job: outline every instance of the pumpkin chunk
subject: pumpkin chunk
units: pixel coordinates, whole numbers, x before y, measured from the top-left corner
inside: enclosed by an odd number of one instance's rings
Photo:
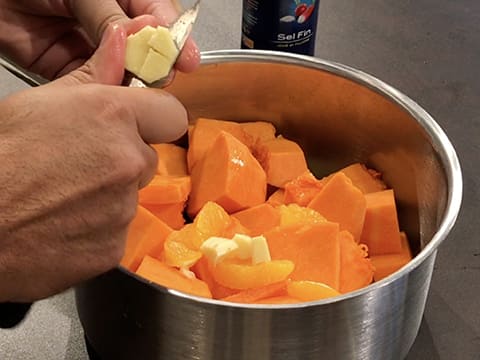
[[[401,252],[397,254],[379,255],[371,257],[371,261],[375,269],[374,274],[374,280],[378,281],[386,277],[395,272],[408,263],[412,259],[412,255],[409,244],[408,239],[405,233],[401,231],[400,235],[402,246]]]
[[[193,218],[207,201],[214,201],[224,208],[229,214],[263,203],[266,197],[266,176],[264,171],[247,147],[230,134],[222,131],[212,147],[201,162],[194,167],[191,176],[193,185],[187,209],[189,215]]]
[[[121,261],[121,265],[125,267],[131,271],[135,271],[138,267],[145,255],[149,255],[157,257],[161,254],[165,240],[172,232],[171,228],[142,206],[138,206],[136,215],[129,226],[124,255]]]
[[[253,152],[266,172],[267,176],[267,183],[277,187],[283,187],[287,182],[292,180],[308,170],[307,165],[303,151],[299,145],[295,142],[281,137],[279,137],[272,140],[260,143]]]
[[[296,266],[290,277],[293,280],[310,280],[324,283],[333,288],[338,289],[339,283],[340,261],[340,250],[338,238],[339,226],[335,223],[325,221],[307,225],[299,225],[281,226],[273,229],[264,234],[268,243],[272,260],[283,259],[292,261]]]
[[[213,298],[207,284],[201,280],[185,276],[182,272],[177,269],[168,266],[162,262],[147,255],[145,256],[136,273],[141,276],[155,283],[171,289],[174,289],[189,294],[209,298]]]
[[[359,289],[370,284],[373,280],[374,268],[371,262],[368,258],[367,248],[365,245],[356,243],[352,235],[347,231],[342,231],[339,233],[340,249],[340,283],[339,290],[341,293],[345,293]]]
[[[402,249],[400,237],[400,233],[395,202],[394,193],[392,189],[371,193],[365,195],[366,203],[366,208],[365,221],[361,237],[361,242],[367,245],[369,250],[370,256],[381,255],[393,253],[400,253]]]
[[[240,221],[240,223],[248,229],[251,236],[255,236],[260,235],[276,226],[280,224],[280,216],[279,211],[269,204],[267,203],[262,203],[262,204],[246,209],[236,213],[232,214],[232,216]]]
[[[312,199],[308,206],[317,211],[329,221],[336,222],[340,224],[340,230],[348,230],[354,237],[357,242],[360,240],[365,216],[366,206],[366,202],[364,194],[357,188],[353,185],[351,181],[347,176],[340,172],[331,177],[320,192]]]

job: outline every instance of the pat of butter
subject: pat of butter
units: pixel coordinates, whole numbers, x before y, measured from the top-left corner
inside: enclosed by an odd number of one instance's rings
[[[162,55],[173,62],[175,61],[179,53],[179,51],[168,29],[164,27],[159,26],[156,30],[154,35],[149,39],[148,44],[149,46]]]
[[[239,259],[244,260],[248,259],[252,257],[252,239],[250,236],[242,234],[235,234],[233,238],[232,239],[238,246],[237,254],[236,255]]]
[[[173,64],[171,60],[166,58],[152,49],[150,49],[143,65],[137,75],[139,77],[148,83],[152,83],[162,78],[166,77],[169,73]]]
[[[151,26],[147,26],[142,29],[136,33],[128,36],[126,43],[126,48],[125,69],[135,74],[139,73],[147,57],[149,51],[151,47],[148,43],[152,36],[157,32],[156,28]]]
[[[238,249],[237,243],[233,240],[220,237],[211,237],[202,243],[200,249],[201,251],[211,263],[215,265],[220,261],[226,258],[234,255]]]
[[[168,29],[160,26],[156,28],[150,26],[146,26],[136,33],[128,36],[127,38],[125,64],[125,68],[136,76],[148,83],[152,83],[165,77],[168,75],[178,56],[179,51]]]
[[[265,237],[261,236],[256,236],[251,239],[252,241],[252,265],[255,265],[260,263],[267,262],[271,261],[271,258],[269,250],[268,244]]]

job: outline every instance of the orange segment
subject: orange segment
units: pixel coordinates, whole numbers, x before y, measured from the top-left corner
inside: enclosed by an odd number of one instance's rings
[[[270,305],[277,304],[291,304],[298,303],[302,302],[302,301],[296,298],[292,297],[288,295],[283,295],[279,296],[275,296],[267,298],[266,298],[256,301],[257,304],[272,304]]]
[[[294,269],[294,265],[293,262],[286,260],[276,260],[252,265],[245,263],[236,263],[227,261],[223,261],[217,264],[213,271],[215,280],[222,285],[230,288],[243,290],[263,286],[284,280],[291,274]]]
[[[164,244],[164,251],[163,255],[166,265],[173,266],[181,268],[189,268],[195,264],[202,256],[201,252],[190,248],[182,242],[175,241],[168,239]]]
[[[211,236],[223,236],[228,228],[232,225],[232,221],[230,215],[217,203],[209,201],[200,210],[195,218],[193,223],[197,232],[200,235],[194,239],[201,240],[191,244],[197,249],[199,249],[203,242]]]
[[[233,295],[226,297],[220,300],[241,303],[255,303],[262,299],[279,296],[286,295],[287,289],[287,281],[283,281],[275,283],[269,284],[261,287],[244,290]]]
[[[193,295],[209,298],[213,298],[206,283],[196,278],[189,278],[176,269],[168,266],[160,261],[149,256],[145,256],[136,273],[148,280],[163,286]]]
[[[210,269],[210,265],[207,258],[203,257],[195,263],[191,270],[195,273],[198,278],[204,281],[208,285],[214,299],[221,299],[227,297],[232,296],[241,290],[231,289],[221,285],[215,280],[212,272]]]
[[[309,281],[293,281],[287,284],[287,292],[289,296],[296,298],[303,301],[312,301],[319,300],[336,296],[341,294],[337,291],[324,283]]]

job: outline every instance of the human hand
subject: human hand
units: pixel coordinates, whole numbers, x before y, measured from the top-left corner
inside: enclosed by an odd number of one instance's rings
[[[185,109],[173,96],[157,90],[101,85],[118,83],[123,75],[123,63],[118,56],[124,53],[126,32],[118,26],[109,28],[101,45],[91,60],[81,68],[47,85],[15,94],[0,103],[0,158],[2,162],[0,204],[0,302],[29,302],[53,295],[81,281],[106,271],[117,265],[122,258],[128,225],[136,212],[138,189],[148,183],[155,171],[157,159],[155,152],[148,144],[175,140],[187,130],[187,117]]]
[[[169,0],[16,0],[0,0],[0,48],[2,52],[23,67],[48,79],[53,79],[63,75],[82,65],[91,55],[98,44],[108,24],[113,22],[125,25],[129,33],[134,31],[129,26],[130,18],[146,15],[151,15],[144,18],[145,25],[169,25],[178,15],[178,8]],[[198,66],[200,58],[199,51],[193,40],[188,39],[176,65],[177,69],[184,72],[191,72]]]

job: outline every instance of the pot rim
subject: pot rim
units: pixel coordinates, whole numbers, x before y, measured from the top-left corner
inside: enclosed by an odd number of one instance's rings
[[[386,286],[404,276],[422,263],[434,252],[453,228],[461,207],[463,188],[462,172],[458,157],[452,144],[440,125],[417,103],[400,91],[384,82],[369,74],[349,66],[315,57],[276,51],[262,50],[244,50],[233,49],[201,52],[201,64],[206,65],[218,63],[239,62],[264,62],[294,65],[329,72],[364,86],[378,93],[398,105],[412,116],[426,132],[431,140],[431,144],[440,157],[446,174],[448,197],[444,214],[439,227],[428,244],[409,262],[394,273],[379,281],[357,290],[331,298],[295,304],[249,304],[233,303],[219,300],[202,298],[164,287],[148,281],[119,265],[118,269],[127,275],[132,276],[148,285],[152,286],[158,290],[193,301],[211,305],[263,310],[286,309],[297,309],[339,302],[356,297]]]

